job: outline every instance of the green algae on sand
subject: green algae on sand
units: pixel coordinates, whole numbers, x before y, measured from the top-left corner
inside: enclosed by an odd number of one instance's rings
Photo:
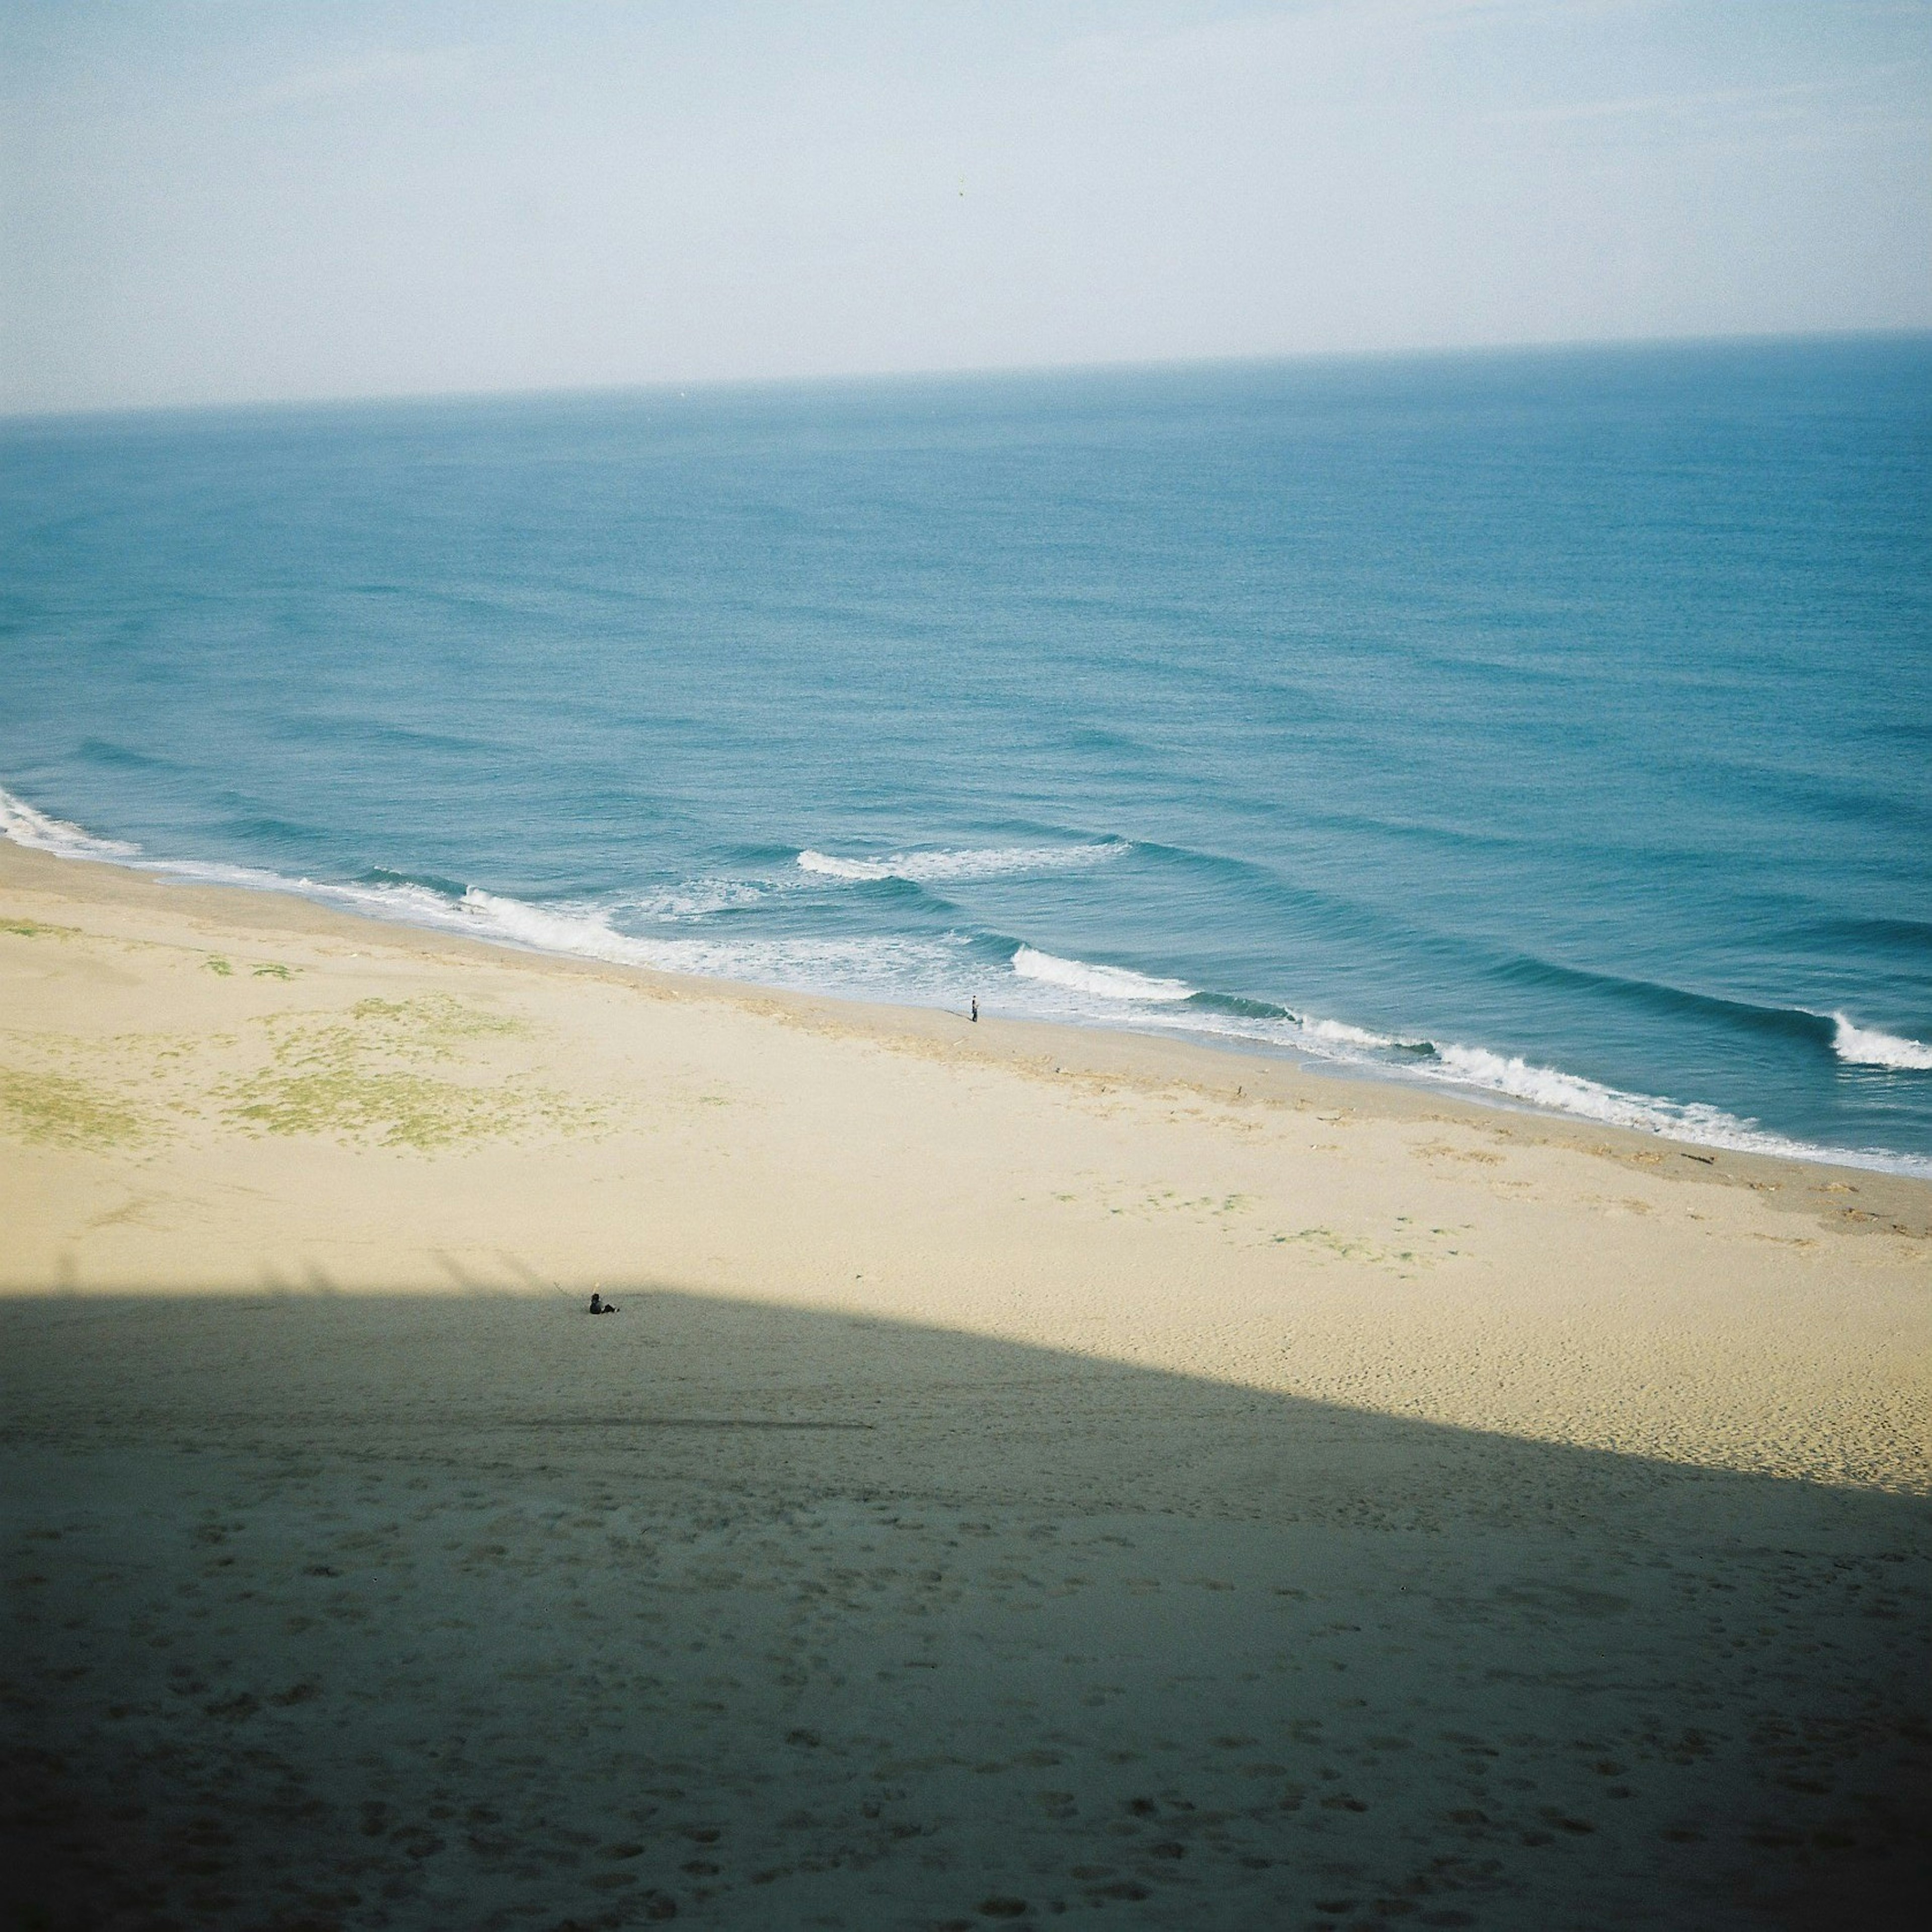
[[[128,1142],[140,1138],[146,1129],[142,1116],[134,1108],[88,1082],[67,1076],[0,1068],[0,1122],[20,1138],[32,1143],[70,1148],[98,1148]]]
[[[344,1018],[278,1014],[265,1021],[272,1040],[270,1065],[226,1090],[228,1118],[257,1132],[282,1135],[323,1134],[428,1151],[466,1141],[543,1128],[566,1129],[590,1124],[596,1111],[514,1080],[478,1085],[424,1072],[424,1066],[452,1060],[472,1042],[524,1034],[524,1024],[443,995],[410,1000],[362,999]]]

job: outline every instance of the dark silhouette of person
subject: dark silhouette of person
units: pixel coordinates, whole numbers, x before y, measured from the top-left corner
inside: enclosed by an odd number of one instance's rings
[[[598,1292],[593,1292],[590,1301],[589,1312],[594,1315],[620,1312],[616,1304],[603,1300]]]
[[[970,998],[970,1018],[974,1023],[976,1023],[979,1018],[979,1008],[976,994]]]

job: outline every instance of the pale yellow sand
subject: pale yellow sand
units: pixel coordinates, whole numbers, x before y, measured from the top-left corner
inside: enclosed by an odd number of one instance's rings
[[[1932,1186],[1721,1155],[1150,1042],[857,1008],[539,959],[0,847],[0,1321],[10,1618],[5,1666],[15,1877],[62,1924],[454,1924],[926,1925],[1078,1913],[1158,1925],[1881,1923],[1924,1873],[1932,1492]],[[579,1312],[593,1284],[625,1305],[607,1322]]]

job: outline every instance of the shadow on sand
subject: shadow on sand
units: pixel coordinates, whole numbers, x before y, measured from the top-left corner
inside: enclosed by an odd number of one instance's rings
[[[968,1334],[631,1286],[608,1321],[560,1296],[52,1296],[0,1302],[0,1455],[8,1546],[1,1894],[16,1924],[57,1928],[615,1928],[670,1919],[730,1927],[960,1927],[1065,1917],[1123,1927],[1903,1924],[1927,1880],[1932,1506],[1924,1501],[1675,1466],[1386,1418]]]

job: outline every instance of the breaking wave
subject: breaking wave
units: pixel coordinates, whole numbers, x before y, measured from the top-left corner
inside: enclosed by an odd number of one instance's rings
[[[1904,1070],[1932,1070],[1932,1044],[1858,1026],[1841,1012],[1832,1016],[1836,1024],[1832,1047],[1839,1059],[1850,1064]]]
[[[70,823],[50,817],[0,788],[0,835],[20,845],[64,856],[100,861],[123,862],[138,854],[140,848],[126,842],[100,838]]]
[[[850,881],[878,881],[895,879],[923,884],[1083,868],[1116,859],[1132,848],[1124,840],[1069,845],[972,848],[902,853],[874,858],[848,858],[806,848],[799,853],[795,863],[805,872]]]
[[[1527,1106],[1695,1145],[1932,1178],[1932,1159],[1882,1149],[1848,1148],[1809,1142],[1767,1130],[1757,1122],[1712,1106],[1628,1090],[1485,1048],[1385,1034],[1342,1022],[1196,994],[1158,999],[1116,991],[1102,998],[1142,1000],[1144,1010],[1132,1017],[1138,1028],[1287,1051],[1299,1058],[1454,1090],[1466,1095]],[[1145,984],[1180,988],[1181,982],[1146,981]],[[1085,975],[1120,970],[1088,967],[1078,969]],[[1078,985],[1078,975],[1070,974],[1055,984]]]
[[[282,888],[396,922],[433,928],[534,951],[657,971],[881,1000],[941,1004],[952,1000],[967,968],[964,939],[869,935],[846,937],[725,939],[626,932],[612,923],[612,908],[579,902],[542,905],[472,886],[454,899],[415,886],[333,886],[304,880]]]
[[[970,986],[986,986],[988,1008],[1020,1017],[1118,1025],[1268,1049],[1714,1148],[1932,1176],[1932,1160],[1883,1150],[1826,1147],[1790,1138],[1716,1107],[1628,1090],[1479,1046],[1392,1034],[1259,1001],[1202,992],[1183,980],[1051,954],[1029,945],[962,934],[743,937],[619,928],[620,916],[674,928],[750,905],[775,889],[773,882],[704,878],[653,895],[541,904],[445,880],[376,869],[352,882],[316,881],[241,865],[146,857],[135,843],[98,836],[0,790],[0,836],[59,856],[112,862],[197,882],[282,891],[365,916],[549,953],[661,971],[901,1004],[960,1006]],[[803,850],[795,862],[802,871],[836,879],[962,880],[1102,863],[1132,848],[1118,842],[1072,846],[956,850],[857,861]],[[1833,1026],[1830,1048],[1846,1065],[1905,1071],[1932,1070],[1932,1044],[1858,1025],[1843,1013],[1802,1016],[1810,1029]],[[987,984],[1004,962],[1001,991]]]
[[[1149,976],[1127,969],[1088,964],[1042,952],[1024,944],[1018,947],[1010,963],[1016,976],[1104,1000],[1156,1005],[1186,1000],[1195,997],[1195,989],[1182,981]]]

